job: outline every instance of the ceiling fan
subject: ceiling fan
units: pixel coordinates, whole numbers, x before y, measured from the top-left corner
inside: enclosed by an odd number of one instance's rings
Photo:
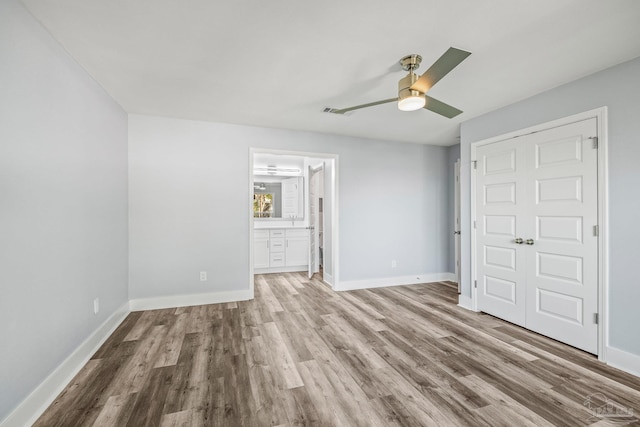
[[[459,109],[426,95],[427,91],[472,53],[451,47],[424,73],[419,78],[414,72],[419,66],[422,60],[420,55],[414,54],[403,57],[400,61],[403,70],[408,71],[408,75],[401,79],[398,84],[398,97],[383,100],[341,109],[326,107],[323,112],[338,114],[344,114],[350,111],[398,101],[398,108],[403,111],[412,111],[424,108],[448,118],[452,118],[462,113]]]

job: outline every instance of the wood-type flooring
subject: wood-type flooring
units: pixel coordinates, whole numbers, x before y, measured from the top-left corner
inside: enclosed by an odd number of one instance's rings
[[[458,308],[455,284],[433,283],[336,293],[319,280],[308,280],[303,273],[256,275],[254,301],[166,309],[131,313],[34,425],[38,426],[382,426],[523,426],[640,425],[640,379],[602,364],[593,356],[492,317]]]

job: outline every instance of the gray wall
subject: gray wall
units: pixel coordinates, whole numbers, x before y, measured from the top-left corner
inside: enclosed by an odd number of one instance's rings
[[[460,143],[452,146],[448,147],[447,156],[447,197],[448,221],[447,232],[449,233],[447,238],[448,270],[450,272],[455,273],[455,236],[453,232],[455,229],[455,163],[460,157]]]
[[[0,346],[0,421],[4,418],[110,315],[127,300],[127,115],[66,53],[32,17],[17,0],[0,1]],[[100,297],[101,312],[94,316],[92,300]]]
[[[290,150],[319,153],[339,154],[339,175],[340,281],[446,272],[448,264],[446,251],[448,232],[446,147],[425,146],[293,131],[132,115],[129,119],[130,259],[130,295],[132,299],[168,295],[248,289],[249,235],[249,147]],[[209,282],[199,282],[198,271],[209,271]],[[391,269],[391,259],[397,260],[397,268]]]
[[[463,294],[470,296],[470,166],[470,143],[483,139],[604,106],[608,106],[609,128],[609,160],[608,164],[609,180],[610,271],[609,290],[609,345],[640,356],[640,334],[637,328],[640,323],[640,311],[637,306],[640,299],[640,283],[637,269],[640,235],[637,218],[640,207],[640,168],[637,163],[640,158],[640,58],[633,60],[564,85],[517,103],[463,123],[461,128],[462,162],[464,173],[462,179],[463,253]]]

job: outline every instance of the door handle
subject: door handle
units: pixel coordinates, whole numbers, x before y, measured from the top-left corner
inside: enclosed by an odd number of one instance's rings
[[[523,244],[524,240],[521,238],[517,238],[513,241],[517,244]]]
[[[534,244],[534,240],[532,239],[527,239],[525,243],[528,245],[532,245]]]
[[[460,235],[461,233],[461,231],[454,231],[453,234],[456,235]]]

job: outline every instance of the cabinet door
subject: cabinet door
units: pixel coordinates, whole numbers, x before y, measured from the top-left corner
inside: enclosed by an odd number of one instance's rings
[[[254,268],[269,268],[270,251],[269,250],[269,239],[265,237],[254,236]]]
[[[306,266],[308,263],[308,236],[302,237],[287,237],[286,242],[286,249],[285,247],[286,255],[286,266]]]

